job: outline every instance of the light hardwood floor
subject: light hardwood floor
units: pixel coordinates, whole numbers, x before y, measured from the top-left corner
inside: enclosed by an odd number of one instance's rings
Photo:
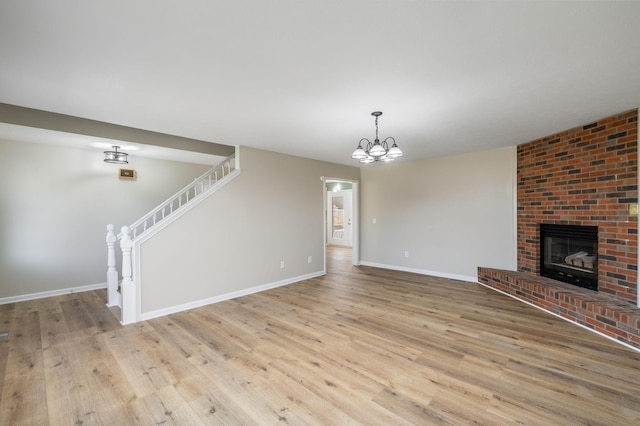
[[[473,283],[349,265],[350,253],[346,249],[329,248],[329,274],[319,278],[122,328],[104,305],[106,295],[103,290],[0,306],[0,330],[10,330],[10,341],[0,341],[0,425],[145,424],[295,424],[533,424],[638,424],[640,420],[640,354],[550,315]]]

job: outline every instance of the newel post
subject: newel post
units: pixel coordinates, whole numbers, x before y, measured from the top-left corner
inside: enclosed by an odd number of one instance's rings
[[[122,312],[122,316],[121,320],[122,324],[127,324],[136,322],[136,305],[137,307],[135,284],[132,279],[132,255],[133,241],[131,237],[131,232],[129,226],[122,226],[121,231],[120,246],[122,253]]]
[[[108,224],[107,229],[106,241],[107,247],[107,279],[108,299],[107,306],[111,307],[116,306],[120,306],[121,301],[120,298],[120,294],[118,291],[118,273],[116,267],[116,262],[115,243],[117,238],[114,232],[115,228],[113,224]]]

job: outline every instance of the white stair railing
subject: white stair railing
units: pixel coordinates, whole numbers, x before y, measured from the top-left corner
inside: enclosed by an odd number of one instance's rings
[[[234,153],[196,179],[131,225],[122,227],[121,232],[116,236],[114,232],[115,227],[111,223],[107,227],[107,235],[106,239],[108,251],[107,268],[108,306],[119,306],[121,310],[121,323],[128,324],[137,321],[137,292],[134,280],[133,261],[133,253],[136,240],[168,219],[184,207],[193,205],[196,200],[204,199],[203,195],[219,187],[218,183],[225,178],[237,175],[239,171],[236,166]],[[119,289],[118,283],[118,273],[116,267],[115,242],[119,238],[122,255],[122,281]]]
[[[224,177],[230,174],[235,167],[235,154],[232,154],[217,165],[193,181],[157,207],[131,225],[129,227],[132,233],[132,238],[135,239],[162,221],[184,205],[206,192]]]

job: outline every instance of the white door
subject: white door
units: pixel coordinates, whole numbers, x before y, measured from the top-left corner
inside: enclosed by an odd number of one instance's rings
[[[341,191],[331,191],[327,192],[327,243],[333,245],[352,246],[352,190],[343,190]]]

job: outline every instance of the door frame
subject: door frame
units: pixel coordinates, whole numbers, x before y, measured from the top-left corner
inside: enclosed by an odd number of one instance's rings
[[[322,176],[321,179],[322,188],[323,210],[323,270],[326,275],[327,269],[327,258],[326,254],[327,240],[327,195],[326,182],[343,182],[352,184],[352,214],[353,218],[352,223],[352,264],[356,266],[360,265],[360,228],[359,181],[341,178],[327,177]]]

